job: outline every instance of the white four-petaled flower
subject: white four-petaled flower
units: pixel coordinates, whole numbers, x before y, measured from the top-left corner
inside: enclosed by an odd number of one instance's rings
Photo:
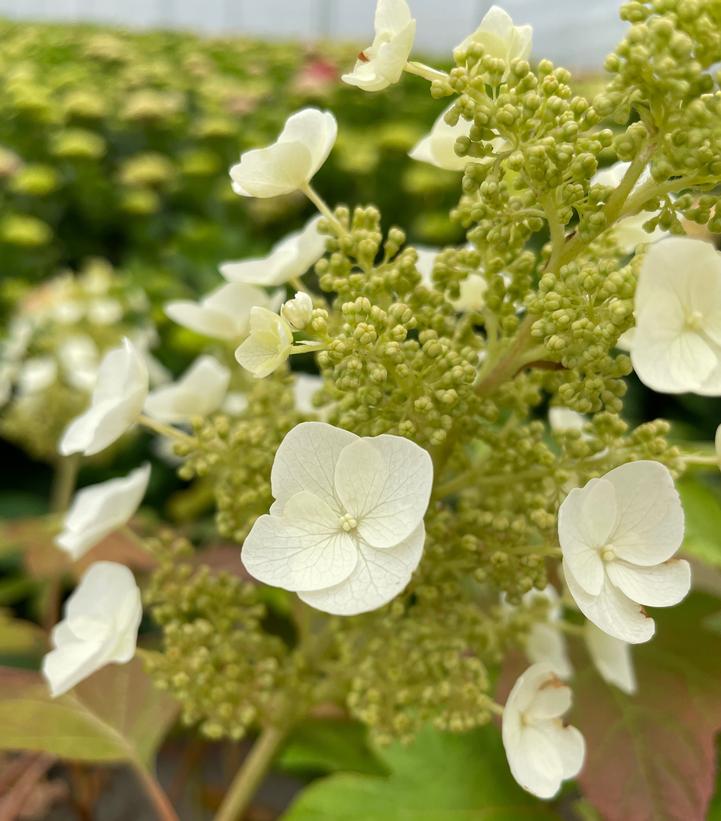
[[[283,317],[262,307],[254,307],[250,314],[250,332],[247,338],[235,351],[235,357],[238,363],[258,378],[268,376],[287,360],[293,346],[293,329]]]
[[[686,561],[672,558],[681,545],[684,531],[683,510],[670,473],[661,463],[650,461],[639,461],[623,465],[569,493],[559,509],[558,528],[565,578],[570,592],[579,608],[590,621],[610,635],[630,643],[649,641],[655,630],[654,620],[644,613],[643,606],[670,606],[682,600],[690,589],[690,568]]]
[[[109,663],[125,663],[131,660],[135,652],[138,630],[142,616],[141,596],[133,575],[127,567],[113,562],[96,562],[87,570],[76,589],[65,604],[64,619],[55,626],[51,635],[52,650],[43,658],[42,672],[49,684],[53,698],[61,695],[92,674]]]
[[[527,60],[530,56],[532,45],[532,29],[531,25],[515,26],[512,19],[504,9],[494,5],[488,11],[475,31],[463,40],[459,47],[466,49],[477,43],[483,47],[485,55],[504,60],[509,65],[515,59]]]
[[[382,607],[405,588],[422,556],[425,534],[423,519],[430,497],[434,469],[429,454],[413,442],[391,434],[363,439],[352,433],[321,422],[300,423],[288,433],[277,450],[271,474],[272,493],[275,499],[269,514],[258,518],[243,545],[242,558],[247,571],[262,582],[294,591],[310,606],[337,615],[353,615]]]
[[[205,355],[198,358],[176,382],[156,389],[149,394],[145,403],[145,410],[148,415],[165,422],[184,422],[195,416],[207,416],[219,408],[226,395],[230,379],[230,371],[213,356]]]
[[[563,781],[576,776],[582,767],[585,754],[585,742],[580,732],[574,726],[563,726],[562,717],[571,707],[572,698],[571,689],[560,681],[550,664],[538,663],[526,670],[515,683],[504,706],[502,724],[502,738],[512,775],[525,790],[543,799],[551,798],[557,793]]]
[[[628,338],[633,366],[640,380],[651,389],[664,393],[690,392],[710,396],[721,396],[721,254],[707,241],[689,238],[673,237],[651,245],[643,259],[635,296],[636,327]]]
[[[90,407],[83,414],[72,421],[63,434],[59,447],[61,454],[66,455],[81,452],[87,455],[98,453],[114,442],[136,422],[141,413],[148,391],[148,371],[144,358],[126,337],[121,347],[112,350],[105,355],[99,367],[97,381],[92,394]]]
[[[399,81],[414,43],[416,22],[412,17],[406,0],[378,0],[374,19],[375,36],[372,44],[361,52],[352,72],[342,75],[341,79],[346,83],[368,91],[379,91]]]
[[[276,142],[264,148],[254,149],[243,154],[239,163],[229,169],[234,192],[242,196],[265,198],[287,194],[305,187],[325,161],[333,147],[337,134],[337,123],[332,113],[312,108],[306,108],[289,117]]]
[[[187,300],[172,301],[165,306],[165,312],[174,322],[195,332],[212,338],[237,341],[246,336],[249,328],[251,310],[256,306],[270,308],[280,303],[277,295],[269,297],[265,291],[258,287],[240,282],[233,282],[215,289],[198,302]]]
[[[318,223],[322,217],[315,217],[300,231],[292,233],[276,244],[266,257],[223,263],[220,267],[221,274],[229,281],[268,287],[280,286],[306,273],[325,253],[325,237],[318,232]]]
[[[150,476],[150,464],[145,464],[125,477],[117,478],[83,488],[77,493],[69,510],[64,519],[62,531],[55,540],[55,544],[76,560],[113,531],[126,524],[136,511],[141,502],[146,490]]]

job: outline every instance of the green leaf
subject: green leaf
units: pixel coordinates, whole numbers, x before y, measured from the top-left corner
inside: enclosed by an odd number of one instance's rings
[[[125,665],[109,665],[79,685],[70,693],[56,699],[50,697],[47,685],[39,674],[2,668],[0,674],[0,749],[41,751],[66,759],[90,762],[113,762],[126,761],[148,765],[177,714],[177,704],[155,688],[137,658]]]
[[[427,728],[408,746],[396,744],[377,753],[391,774],[386,777],[346,774],[336,774],[315,782],[303,792],[283,817],[284,821],[367,821],[372,818],[387,821],[516,821],[520,818],[559,818],[549,806],[522,791],[513,780],[507,764],[498,730],[491,725],[465,735],[444,733]]]
[[[299,772],[328,773],[342,771],[379,775],[386,772],[376,757],[368,747],[365,728],[360,723],[343,720],[329,719],[314,719],[302,723],[294,731],[288,740],[278,761],[279,766],[284,769]]]
[[[704,821],[714,787],[716,767],[714,736],[721,728],[721,637],[704,629],[705,619],[719,607],[714,598],[695,595],[676,608],[653,612],[657,622],[657,634],[651,642],[632,648],[639,686],[637,695],[632,698],[605,684],[593,670],[588,668],[578,675],[574,685],[575,709],[572,721],[586,737],[587,760],[579,779],[585,794],[606,821]]]
[[[693,556],[709,564],[721,567],[721,491],[693,478],[689,477],[677,482],[685,513],[686,527],[684,550]]]
[[[36,625],[30,622],[14,618],[6,612],[0,610],[0,656],[13,655],[38,655],[46,648],[45,633]]]

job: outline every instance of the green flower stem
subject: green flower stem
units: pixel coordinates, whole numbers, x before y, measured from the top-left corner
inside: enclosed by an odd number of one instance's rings
[[[408,61],[403,69],[407,73],[422,77],[430,82],[438,81],[443,82],[448,82],[449,76],[447,73],[433,68],[422,63],[413,61]]]
[[[550,192],[543,195],[541,199],[549,229],[552,246],[551,256],[545,269],[556,272],[565,242],[565,237],[564,226],[559,219],[554,194]]]
[[[608,199],[604,208],[604,213],[606,220],[606,230],[612,226],[621,216],[627,201],[652,156],[654,145],[650,143],[635,156],[619,184]],[[570,262],[580,255],[590,241],[576,233],[572,238],[567,241],[558,258],[559,267]],[[650,198],[646,196],[643,202]]]
[[[658,184],[653,178],[639,187],[628,199],[621,213],[621,218],[637,215],[641,210],[643,205],[650,200],[654,199],[692,187],[707,185],[714,186],[718,184],[718,180],[712,177],[682,177]]]
[[[195,441],[193,437],[174,427],[161,422],[145,415],[141,414],[138,419],[138,423],[148,429],[162,436],[182,442],[189,445],[195,445]]]
[[[74,454],[60,457],[56,463],[51,491],[50,510],[55,513],[61,513],[67,510],[75,490],[78,471],[80,463],[80,454]]]
[[[327,204],[309,183],[300,189],[318,210],[323,217],[329,221],[340,238],[345,238],[349,236],[347,231],[335,216]]]
[[[263,730],[231,784],[218,812],[215,817],[214,821],[240,821],[261,782],[272,763],[279,748],[286,736],[288,729],[271,726]]]

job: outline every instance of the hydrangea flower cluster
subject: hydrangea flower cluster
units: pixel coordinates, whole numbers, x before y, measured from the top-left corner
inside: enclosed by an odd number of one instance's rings
[[[0,435],[20,444],[33,455],[51,461],[55,461],[59,436],[71,419],[83,409],[96,384],[104,355],[126,335],[142,354],[155,383],[168,377],[149,351],[157,341],[155,330],[149,319],[149,301],[142,291],[126,282],[103,261],[97,260],[90,263],[77,275],[62,275],[28,292],[20,302],[9,322],[7,336],[0,340]]]
[[[177,561],[192,549],[167,537],[150,541],[160,563],[147,599],[163,632],[163,649],[149,661],[160,683],[180,698],[186,718],[212,737],[240,738],[252,724],[284,731],[317,705],[333,700],[369,726],[378,741],[411,737],[425,723],[460,732],[500,716],[510,771],[523,788],[546,800],[583,767],[586,742],[563,718],[571,706],[574,671],[566,643],[581,635],[580,650],[608,683],[631,695],[637,690],[632,645],[652,640],[656,624],[646,609],[680,603],[691,587],[689,563],[679,557],[685,519],[674,481],[695,457],[668,442],[669,425],[657,420],[632,428],[619,416],[630,371],[653,390],[721,395],[718,385],[721,261],[712,245],[683,235],[685,223],[716,224],[706,188],[721,181],[718,77],[708,69],[721,59],[721,40],[680,10],[685,0],[626,4],[622,15],[634,25],[607,64],[613,79],[593,101],[573,92],[571,74],[543,59],[531,67],[531,32],[495,6],[456,50],[449,74],[410,60],[415,24],[405,0],[378,0],[375,40],[344,80],[364,91],[380,91],[408,73],[429,81],[441,118],[409,159],[458,172],[461,199],[451,216],[467,233],[464,244],[443,249],[413,248],[400,227],[384,226],[375,207],[328,207],[311,181],[333,148],[337,130],[333,114],[309,108],[292,115],[274,144],[244,153],[229,174],[239,196],[270,198],[300,191],[317,207],[320,215],[261,258],[221,263],[226,283],[200,301],[168,305],[169,317],[206,337],[219,359],[200,358],[178,382],[148,394],[147,368],[130,340],[105,357],[88,409],[69,426],[61,441],[62,452],[96,453],[138,423],[173,441],[181,475],[214,495],[219,533],[239,543],[237,569],[255,581],[243,582]],[[125,596],[97,624],[80,585],[45,670],[56,693],[102,663],[126,659],[136,620]],[[79,493],[58,543],[75,554],[134,513],[148,476],[139,473]],[[501,706],[491,693],[491,671],[515,648],[532,662]],[[265,628],[268,611],[284,628]]]

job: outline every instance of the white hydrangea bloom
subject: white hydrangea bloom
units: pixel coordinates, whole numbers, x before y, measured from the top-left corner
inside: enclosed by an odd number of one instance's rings
[[[690,568],[686,561],[672,558],[681,545],[684,531],[683,509],[671,475],[665,466],[653,461],[638,461],[615,468],[599,479],[592,479],[584,487],[572,490],[559,508],[558,528],[565,577],[570,592],[579,608],[590,621],[613,637],[633,644],[648,641],[654,634],[655,624],[641,606],[671,606],[682,600],[690,589]]]
[[[156,389],[149,394],[145,402],[145,410],[150,416],[165,422],[184,422],[195,416],[206,416],[217,410],[225,398],[230,380],[230,371],[213,356],[205,355],[199,357],[176,382]]]
[[[238,341],[247,335],[249,327],[251,310],[256,306],[271,308],[278,298],[269,297],[265,291],[258,287],[240,282],[234,282],[222,286],[214,290],[197,302],[186,300],[172,301],[165,306],[165,313],[174,322],[195,332],[212,338],[233,341]]]
[[[606,682],[615,686],[631,696],[637,692],[637,685],[630,644],[609,635],[587,620],[585,627],[584,638],[592,660],[599,673]]]
[[[135,653],[138,629],[142,616],[141,596],[133,575],[127,567],[113,562],[96,562],[87,570],[76,589],[65,604],[63,620],[54,627],[51,636],[52,650],[43,658],[42,671],[49,684],[53,698],[61,695],[98,670],[110,663],[125,663],[131,660]]]
[[[223,263],[220,267],[220,272],[225,279],[231,282],[239,282],[266,287],[280,286],[306,273],[325,253],[325,237],[318,232],[318,224],[322,217],[316,216],[301,230],[289,235],[275,245],[266,257]]]
[[[375,35],[372,44],[361,52],[352,72],[342,75],[341,79],[346,83],[368,91],[379,91],[397,82],[402,75],[413,45],[416,27],[416,22],[412,17],[406,0],[378,0],[374,21]]]
[[[127,523],[137,510],[145,494],[150,476],[150,464],[145,464],[125,477],[113,479],[81,489],[76,495],[71,506],[64,519],[62,532],[55,539],[56,545],[70,555],[73,560],[77,560],[109,534]]]
[[[451,302],[456,311],[461,313],[484,310],[485,305],[485,296],[488,286],[487,282],[481,274],[471,273],[461,282],[459,297]],[[416,246],[417,258],[416,267],[421,276],[423,282],[428,288],[433,288],[432,276],[435,260],[439,253],[439,249],[422,246]]]
[[[545,662],[551,665],[553,670],[558,677],[565,680],[572,675],[573,669],[568,654],[565,638],[558,626],[562,610],[558,593],[552,585],[548,585],[543,591],[533,590],[523,596],[523,604],[528,606],[539,600],[546,600],[548,604],[547,621],[534,623],[529,631],[525,649],[526,655],[531,663]]]
[[[290,193],[306,186],[330,154],[337,136],[337,123],[332,113],[312,108],[306,108],[289,117],[276,142],[264,148],[251,150],[241,155],[240,162],[229,169],[234,192],[242,196],[268,198]]]
[[[19,395],[27,395],[44,391],[55,382],[57,375],[57,364],[55,358],[48,356],[40,356],[27,359],[18,372],[17,387]]]
[[[485,54],[495,58],[503,59],[507,64],[516,59],[528,60],[532,49],[532,37],[533,31],[531,25],[515,26],[512,19],[505,10],[495,5],[488,11],[475,31],[462,41],[458,48],[466,49],[475,44],[483,46]]]
[[[271,475],[272,492],[275,499],[269,514],[261,516],[255,523],[243,546],[242,559],[249,573],[265,583],[298,592],[299,597],[314,608],[338,615],[352,615],[373,610],[386,604],[405,588],[422,556],[425,534],[423,519],[429,501],[433,476],[432,460],[426,451],[407,439],[389,434],[366,439],[322,422],[304,422],[287,433],[276,454]]]
[[[563,781],[575,777],[581,769],[585,755],[585,742],[580,732],[574,726],[564,726],[562,716],[570,709],[572,701],[571,690],[559,680],[550,664],[540,663],[532,666],[519,677],[509,695],[503,710],[502,738],[512,775],[524,789],[540,798],[548,799],[556,795]]]
[[[671,235],[667,232],[657,228],[651,233],[646,232],[643,227],[644,223],[659,213],[657,212],[642,212],[618,221],[611,229],[614,237],[620,248],[627,253],[632,253],[640,244],[653,243]],[[630,165],[630,162],[617,162],[611,166],[600,170],[592,179],[592,183],[614,188],[618,187]],[[650,172],[647,168],[639,178],[633,190],[650,179]]]
[[[273,372],[288,359],[293,345],[293,331],[287,321],[277,314],[262,307],[253,307],[250,316],[250,332],[247,338],[235,351],[235,357],[239,364],[258,378],[263,378]]]
[[[306,292],[296,292],[295,297],[285,302],[281,308],[281,315],[294,330],[302,330],[310,321],[313,309],[313,303],[311,298]]]
[[[640,271],[635,297],[636,326],[633,335],[627,337],[634,369],[642,383],[654,390],[664,393],[679,393],[690,392],[708,396],[721,396],[721,256],[709,242],[690,238],[673,237],[652,245],[645,255]]]
[[[89,456],[99,452],[114,442],[134,424],[141,413],[148,391],[148,370],[143,357],[126,337],[121,346],[108,352],[100,364],[97,381],[92,394],[90,407],[67,427],[61,439],[59,449],[61,454],[68,455],[79,452]]]

